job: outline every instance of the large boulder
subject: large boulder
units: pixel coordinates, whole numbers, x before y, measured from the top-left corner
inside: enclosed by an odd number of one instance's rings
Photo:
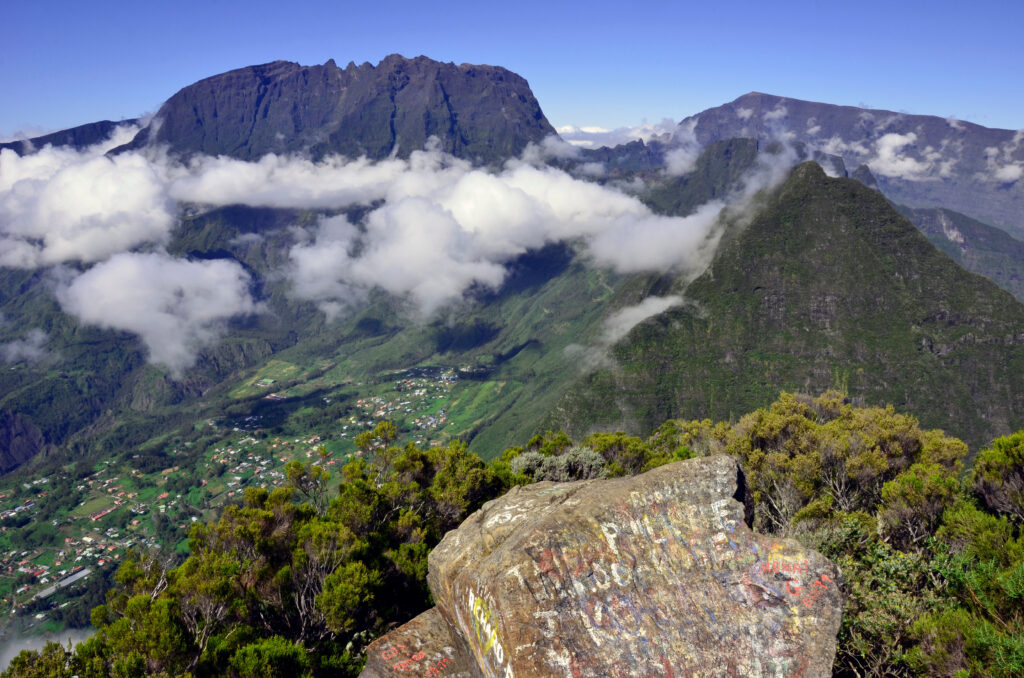
[[[535,677],[674,676],[830,676],[842,610],[839,569],[824,557],[793,542],[754,533],[748,525],[751,508],[740,466],[725,455],[673,463],[632,478],[564,483],[539,483],[514,490],[487,504],[444,538],[430,555],[428,580],[438,607],[372,644],[363,678],[398,675]]]

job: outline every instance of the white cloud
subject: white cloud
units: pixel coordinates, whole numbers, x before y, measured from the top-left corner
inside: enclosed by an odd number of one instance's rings
[[[704,205],[691,215],[669,219],[652,215],[646,218],[631,217],[619,220],[610,227],[592,238],[588,250],[595,263],[625,273],[645,271],[672,270],[682,273],[695,274],[701,272],[718,242],[714,227],[724,204],[716,201]]]
[[[670,143],[673,147],[665,153],[666,173],[670,176],[682,176],[693,171],[701,151],[701,147],[695,136],[695,130],[698,118],[694,117],[679,124],[673,132]]]
[[[302,233],[290,252],[290,277],[294,296],[316,302],[330,316],[363,299],[367,291],[376,287],[411,301],[419,312],[427,314],[456,301],[472,286],[498,287],[505,278],[505,262],[527,251],[555,241],[574,241],[594,264],[621,272],[673,271],[690,278],[705,269],[718,238],[718,216],[725,203],[716,201],[703,206],[687,218],[655,215],[637,199],[606,186],[579,180],[558,169],[512,161],[499,173],[476,168],[424,162],[399,176],[377,208],[357,227],[341,217],[323,220],[311,236]],[[751,187],[762,187],[770,172],[764,170],[749,182]]]
[[[372,162],[364,158],[355,160],[331,157],[317,163],[301,158],[270,154],[253,163],[226,157],[199,157],[192,160],[187,169],[171,167],[168,193],[174,200],[216,205],[239,204],[268,207],[312,209],[338,207],[353,204],[370,202],[383,196],[392,182],[407,169],[407,162],[395,159]]]
[[[889,177],[896,177],[909,180],[919,180],[931,178],[931,174],[934,167],[932,162],[926,162],[913,157],[907,153],[907,146],[913,147],[918,137],[915,133],[898,134],[894,133],[888,133],[879,138],[875,143],[876,154],[869,164],[870,169],[876,174]]]
[[[860,140],[845,141],[836,134],[823,143],[820,147],[821,152],[833,155],[844,155],[853,154],[854,158],[861,159],[865,158],[871,154],[871,150]]]
[[[625,337],[635,326],[648,319],[664,312],[670,308],[684,304],[684,299],[677,295],[664,296],[649,296],[638,304],[616,310],[605,318],[601,333],[596,339],[593,345],[570,344],[563,349],[565,357],[578,362],[582,372],[588,372],[598,368],[613,368],[615,364],[609,354],[609,349]]]
[[[233,316],[256,312],[258,308],[248,290],[250,277],[238,263],[226,261],[190,261],[175,259],[164,253],[119,253],[58,287],[57,296],[63,310],[87,324],[130,332],[139,336],[148,351],[150,361],[164,365],[176,376],[194,363],[197,351],[212,344],[222,335],[226,321]]]
[[[229,244],[234,245],[253,245],[264,241],[264,236],[258,233],[248,232],[236,236],[229,240]]]
[[[788,114],[788,110],[784,104],[780,101],[775,108],[768,112],[763,114],[762,118],[766,122],[777,122],[784,119]]]
[[[581,175],[595,178],[604,176],[607,172],[606,168],[603,163],[597,162],[586,162],[574,169],[575,172]]]
[[[739,107],[736,112],[736,116],[741,120],[746,120],[750,119],[753,114],[753,109],[749,108]]]
[[[557,130],[562,139],[572,145],[587,148],[612,147],[640,140],[647,142],[654,138],[661,138],[669,136],[675,131],[676,123],[668,118],[656,123],[645,123],[635,126],[622,127],[611,130],[594,126],[577,126],[567,125],[558,127]]]
[[[998,181],[1002,183],[1011,183],[1020,179],[1024,174],[1024,166],[1020,163],[1015,163],[997,167],[993,173],[993,177]]]
[[[121,251],[152,243],[167,243],[174,221],[172,204],[165,194],[162,182],[154,167],[138,154],[125,154],[110,158],[102,155],[107,143],[80,153],[67,149],[46,148],[34,154],[22,157],[9,150],[0,151],[0,266],[30,268],[70,261],[95,262]]]
[[[39,328],[33,328],[26,333],[24,338],[5,343],[0,345],[0,360],[9,364],[21,362],[37,362],[46,357],[48,352],[45,347],[49,340],[47,333]]]
[[[542,165],[552,159],[570,159],[580,157],[580,147],[567,142],[557,135],[549,135],[539,143],[529,142],[523,152],[521,159],[531,164]]]
[[[682,304],[684,300],[681,296],[673,295],[664,297],[654,296],[647,297],[639,304],[617,310],[606,318],[603,329],[602,340],[606,346],[611,346],[626,336],[633,327],[650,318],[660,314],[671,308]]]
[[[875,133],[881,135],[886,133],[889,129],[894,127],[898,129],[904,127],[903,122],[905,115],[901,113],[894,113],[887,116],[875,125]]]
[[[666,173],[671,176],[681,176],[690,173],[695,169],[697,160],[700,154],[700,149],[693,146],[684,145],[672,149],[666,152],[664,158],[666,166]]]
[[[1006,184],[1015,182],[1024,177],[1024,159],[1019,159],[1019,151],[1024,145],[1024,129],[1017,131],[1010,141],[998,147],[989,147],[985,149],[985,154],[987,177],[982,174],[981,178],[992,180]]]
[[[343,311],[362,301],[365,297],[364,291],[343,280],[341,276],[348,277],[348,271],[341,271],[339,267],[347,264],[360,232],[343,216],[322,219],[318,226],[315,239],[309,238],[293,246],[289,252],[290,262],[289,276],[294,296],[315,302],[330,320]]]

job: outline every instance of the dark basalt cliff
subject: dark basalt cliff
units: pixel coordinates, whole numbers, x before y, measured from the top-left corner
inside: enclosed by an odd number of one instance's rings
[[[30,420],[16,413],[6,410],[0,410],[0,474],[5,473],[18,466],[34,456],[44,449],[46,442],[42,433]]]
[[[437,137],[442,150],[473,161],[490,162],[519,154],[527,144],[555,133],[523,78],[501,67],[436,62],[423,56],[411,59],[392,54],[375,66],[367,63],[339,68],[332,60],[322,65],[308,66],[282,61],[238,69],[204,79],[179,91],[160,108],[153,123],[128,146],[134,148],[153,143],[168,145],[173,153],[223,155],[249,160],[270,153],[308,152],[315,158],[330,154],[381,159],[394,153],[403,157],[423,148],[431,136]]]
[[[568,483],[544,482],[514,489],[472,515],[430,553],[428,582],[438,606],[368,646],[363,678],[382,678],[393,675],[528,678],[631,676],[828,676],[831,672],[843,603],[840,574],[834,563],[795,542],[753,533],[746,523],[751,508],[742,471],[734,459],[721,455],[668,464],[636,477]]]
[[[138,119],[130,119],[117,122],[111,121],[102,121],[90,123],[29,139],[10,142],[0,143],[0,150],[10,149],[21,155],[25,155],[46,146],[71,147],[80,150],[98,143],[107,141],[118,127],[136,124]]]

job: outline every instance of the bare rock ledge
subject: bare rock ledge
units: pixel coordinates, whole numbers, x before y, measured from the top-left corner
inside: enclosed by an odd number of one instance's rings
[[[672,463],[636,477],[568,483],[544,482],[514,489],[483,507],[445,537],[430,555],[428,581],[437,606],[371,644],[362,678],[413,676],[460,678],[663,676],[830,676],[843,605],[838,568],[825,557],[796,543],[754,533],[745,521],[751,508],[741,468],[734,459],[723,455]]]

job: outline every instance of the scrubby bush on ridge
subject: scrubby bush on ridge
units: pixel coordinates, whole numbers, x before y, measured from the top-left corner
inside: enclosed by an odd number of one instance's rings
[[[734,424],[670,419],[645,439],[619,432],[591,434],[577,444],[562,432],[548,432],[504,453],[488,467],[461,443],[430,449],[395,446],[395,430],[385,422],[361,438],[361,445],[378,450],[370,462],[359,460],[344,466],[338,494],[328,497],[326,472],[316,463],[289,467],[289,487],[273,491],[247,489],[243,505],[227,507],[216,522],[194,528],[189,559],[175,568],[152,554],[137,554],[123,563],[106,604],[93,611],[97,634],[73,651],[52,642],[39,652],[24,652],[12,662],[6,676],[294,676],[357,675],[361,650],[374,637],[426,608],[431,600],[425,583],[427,554],[440,538],[485,502],[515,485],[544,480],[576,480],[633,474],[676,460],[725,452],[741,460],[755,503],[754,525],[759,531],[794,538],[832,558],[842,569],[847,598],[834,671],[842,676],[1024,676],[1024,498],[1024,432],[994,440],[966,470],[967,446],[939,431],[922,431],[914,418],[887,408],[855,408],[836,391],[815,397],[784,393],[768,407],[746,415]]]

